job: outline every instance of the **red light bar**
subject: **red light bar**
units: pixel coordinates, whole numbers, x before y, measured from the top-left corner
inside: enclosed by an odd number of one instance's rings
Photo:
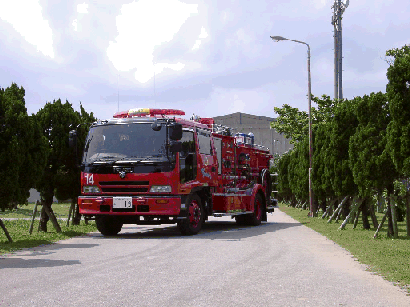
[[[115,118],[127,118],[128,116],[128,111],[120,111],[122,112],[117,112],[112,116]]]
[[[170,109],[158,109],[138,108],[134,108],[136,109],[131,109],[127,111],[123,111],[115,113],[113,116],[115,118],[128,118],[137,116],[138,117],[146,116],[167,115],[178,115],[180,116],[185,115],[185,112],[180,110]]]
[[[215,124],[215,122],[213,118],[201,118],[197,121],[203,124],[210,125]]]
[[[150,109],[150,114],[151,116],[158,115],[177,115],[181,116],[185,115],[185,112],[180,110],[172,109]]]

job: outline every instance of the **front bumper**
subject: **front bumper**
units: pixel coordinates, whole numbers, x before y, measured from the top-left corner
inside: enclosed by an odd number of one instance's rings
[[[79,212],[83,215],[117,215],[164,216],[179,216],[184,215],[185,204],[181,204],[181,196],[132,196],[132,208],[113,208],[113,196],[80,196],[78,199]]]

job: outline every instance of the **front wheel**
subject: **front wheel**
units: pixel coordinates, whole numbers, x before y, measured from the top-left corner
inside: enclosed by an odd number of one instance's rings
[[[178,227],[180,231],[183,235],[192,235],[196,234],[201,230],[204,220],[204,212],[201,199],[197,194],[195,194],[189,197],[187,202],[188,206],[188,217],[182,221],[178,222]]]
[[[96,216],[96,220],[95,218],[97,228],[99,232],[105,236],[112,236],[116,235],[120,232],[123,225],[119,220],[114,217],[110,216]]]
[[[263,205],[263,201],[262,197],[259,193],[257,194],[256,195],[254,205],[254,211],[249,217],[249,224],[253,226],[257,226],[261,224],[262,220],[263,208],[262,203]]]

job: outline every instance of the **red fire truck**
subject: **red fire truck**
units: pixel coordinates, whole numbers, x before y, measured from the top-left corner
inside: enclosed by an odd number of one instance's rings
[[[181,233],[185,235],[197,234],[209,216],[231,216],[237,223],[245,225],[258,225],[267,219],[267,213],[275,210],[270,203],[271,186],[269,168],[272,157],[266,148],[254,144],[253,134],[232,134],[229,128],[216,125],[212,118],[202,118],[196,117],[189,120],[178,117],[186,114],[182,111],[167,109],[132,109],[127,111],[116,113],[112,119],[96,122],[91,126],[86,140],[81,167],[81,195],[78,199],[79,213],[90,219],[95,219],[98,230],[104,235],[109,236],[118,234],[124,224],[139,224],[148,225],[176,223]],[[71,140],[75,137],[75,133],[71,133]]]

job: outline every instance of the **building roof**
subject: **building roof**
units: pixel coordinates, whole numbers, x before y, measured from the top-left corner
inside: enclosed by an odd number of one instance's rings
[[[234,113],[233,113],[221,116],[216,116],[212,118],[215,120],[224,120],[230,118],[234,119],[235,118],[240,120],[240,121],[245,118],[247,123],[251,123],[250,120],[259,121],[267,121],[269,122],[276,121],[276,118],[269,117],[263,116],[259,116],[245,113],[241,112],[236,112]]]

